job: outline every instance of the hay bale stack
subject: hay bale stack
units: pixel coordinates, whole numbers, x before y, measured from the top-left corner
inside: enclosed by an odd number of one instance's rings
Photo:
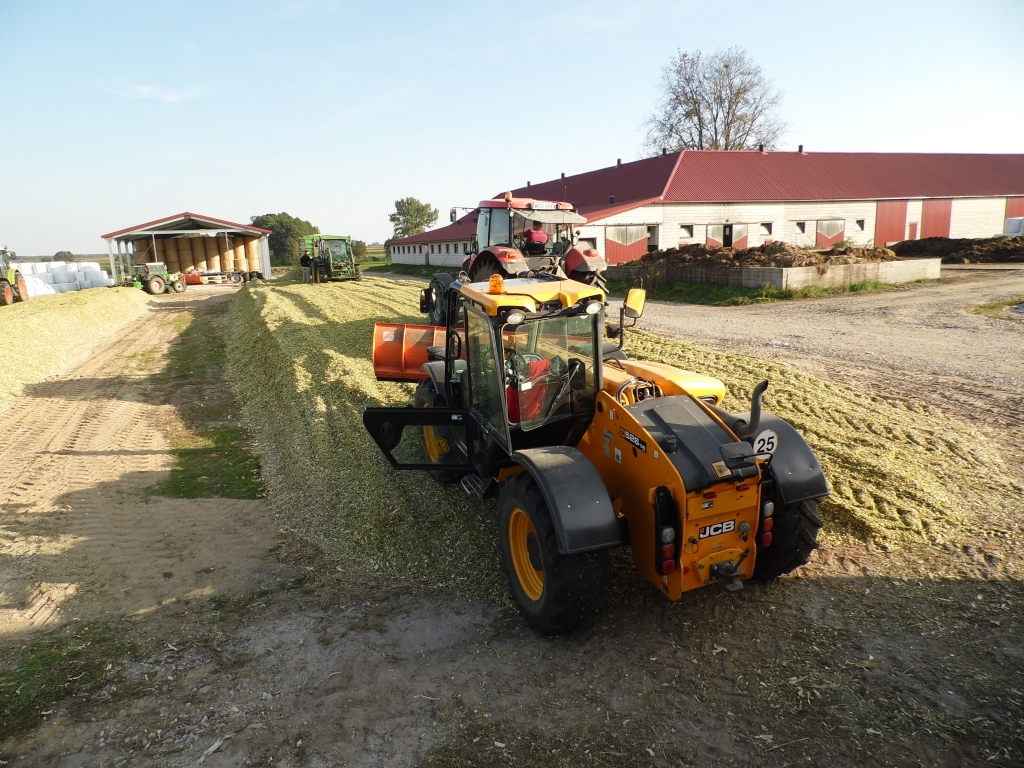
[[[207,269],[206,251],[203,236],[191,238],[192,259],[196,270],[203,271]]]
[[[133,252],[132,263],[137,264],[144,264],[153,260],[149,252],[152,246],[150,238],[140,238],[133,241]]]
[[[253,237],[247,237],[245,240],[245,252],[248,271],[252,272],[261,270],[259,247],[259,238]]]
[[[230,243],[226,235],[217,238],[218,248],[218,253],[220,261],[220,269],[225,272],[231,272],[234,268],[234,254]]]
[[[173,238],[168,238],[163,241],[164,254],[167,267],[170,272],[178,272],[182,271],[178,248],[178,241]]]
[[[191,238],[180,238],[177,242],[181,271],[187,271],[195,266],[194,264],[191,247]]]
[[[207,264],[207,270],[219,272],[221,269],[218,247],[218,242],[219,238],[213,237],[203,238]]]
[[[234,269],[237,271],[247,271],[247,263],[246,259],[244,239],[240,239],[236,238],[233,244],[233,253]]]

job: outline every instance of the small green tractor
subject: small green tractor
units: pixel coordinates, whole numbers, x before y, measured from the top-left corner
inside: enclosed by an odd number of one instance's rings
[[[312,280],[317,283],[354,279],[362,280],[361,267],[356,263],[353,251],[351,237],[345,236],[315,234],[304,237],[303,243],[304,255],[308,254],[312,261]]]
[[[131,266],[131,274],[127,275],[122,284],[123,286],[140,288],[151,295],[159,295],[165,293],[183,293],[186,289],[186,283],[180,273],[170,273],[163,262],[154,262],[145,264]]]
[[[9,251],[5,245],[0,251],[0,306],[7,305],[17,302],[24,301],[28,298],[27,285],[22,275],[10,261],[17,255],[13,251]]]

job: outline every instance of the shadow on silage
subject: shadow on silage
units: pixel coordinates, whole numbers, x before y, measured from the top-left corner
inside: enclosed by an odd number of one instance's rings
[[[255,435],[273,509],[295,532],[336,554],[352,557],[373,567],[473,596],[502,597],[492,511],[494,505],[469,499],[459,486],[440,487],[426,473],[393,471],[361,424],[364,407],[408,404],[412,401],[413,386],[375,381],[371,361],[373,325],[376,320],[419,323],[411,291],[396,286],[389,298],[407,293],[408,314],[335,321],[302,295],[268,288],[248,291],[237,296],[229,316],[229,372],[243,406],[243,417]],[[364,284],[297,287],[301,290],[322,292],[333,288],[341,299]]]

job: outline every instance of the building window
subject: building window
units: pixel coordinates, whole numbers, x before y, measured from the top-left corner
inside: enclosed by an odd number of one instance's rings
[[[800,221],[795,223],[796,232],[803,235],[806,231],[806,222]]]
[[[865,223],[866,223],[864,219],[855,220],[855,226],[858,231],[864,231],[865,227]]]
[[[766,235],[770,236],[773,232],[773,226],[771,222],[760,223],[759,231],[760,235]]]
[[[693,238],[694,224],[681,224],[680,227],[681,230],[680,235],[681,238]]]
[[[446,254],[450,253],[450,245],[451,244],[447,243],[445,245],[445,252]]]

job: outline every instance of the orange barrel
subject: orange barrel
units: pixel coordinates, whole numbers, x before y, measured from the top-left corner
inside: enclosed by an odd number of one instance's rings
[[[220,269],[225,272],[232,272],[234,262],[233,251],[226,235],[221,235],[217,237],[218,250],[218,254],[220,261]]]
[[[206,255],[207,265],[207,270],[218,272],[221,270],[220,259],[218,249],[218,238],[215,236],[213,237],[204,238],[204,242]]]
[[[173,238],[168,238],[162,241],[166,263],[169,272],[175,273],[181,271],[181,266],[178,249],[178,240]]]
[[[260,259],[259,238],[250,237],[245,240],[245,251],[248,271],[252,272],[261,270]]]
[[[191,238],[191,243],[192,255],[195,268],[200,271],[205,271],[207,268],[206,253],[205,248],[204,239],[202,236]]]

